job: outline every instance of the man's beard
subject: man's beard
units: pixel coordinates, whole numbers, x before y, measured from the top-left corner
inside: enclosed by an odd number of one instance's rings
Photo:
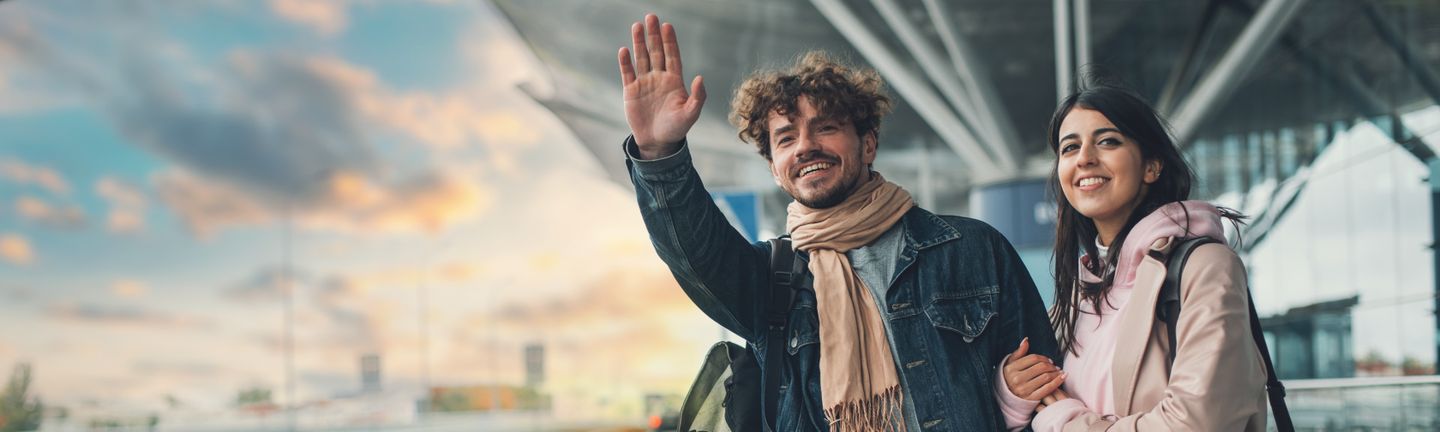
[[[843,202],[847,199],[857,190],[861,179],[865,176],[863,172],[843,180],[833,188],[826,190],[822,190],[819,195],[809,199],[803,198],[794,191],[787,191],[791,197],[801,204],[812,209],[823,209],[833,207]]]

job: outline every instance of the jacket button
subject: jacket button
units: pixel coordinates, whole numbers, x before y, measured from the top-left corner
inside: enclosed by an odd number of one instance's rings
[[[798,347],[798,337],[792,337],[790,345],[792,349]]]

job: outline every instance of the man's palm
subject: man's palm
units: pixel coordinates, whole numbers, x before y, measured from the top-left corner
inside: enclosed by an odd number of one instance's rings
[[[619,53],[626,117],[642,156],[649,157],[674,151],[673,146],[681,141],[698,119],[705,97],[702,78],[698,76],[692,81],[689,93],[685,88],[678,45],[673,27],[667,23],[661,27],[657,16],[646,15],[645,24],[637,23],[632,26],[632,39],[636,56],[632,66],[630,52],[622,47]]]

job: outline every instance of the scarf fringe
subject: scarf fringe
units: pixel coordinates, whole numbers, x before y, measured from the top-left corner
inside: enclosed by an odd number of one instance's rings
[[[880,393],[864,399],[845,401],[825,410],[825,416],[831,431],[842,432],[906,432],[906,424],[902,415],[903,395],[898,385],[886,389]]]

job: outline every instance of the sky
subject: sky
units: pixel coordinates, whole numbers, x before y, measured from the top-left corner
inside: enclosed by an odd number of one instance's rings
[[[520,384],[524,344],[547,346],[547,388],[555,394],[557,411],[578,416],[635,415],[644,392],[682,393],[718,329],[686,300],[652,250],[630,192],[606,179],[600,167],[556,119],[515,87],[541,75],[539,64],[492,5],[485,1],[313,0],[155,1],[12,0],[0,2],[0,330],[0,372],[22,362],[35,367],[35,391],[51,404],[123,411],[159,410],[172,406],[202,410],[225,409],[243,388],[267,387],[284,401],[285,270],[293,277],[295,387],[300,402],[357,392],[360,355],[381,354],[385,387],[402,393],[429,385]]]

